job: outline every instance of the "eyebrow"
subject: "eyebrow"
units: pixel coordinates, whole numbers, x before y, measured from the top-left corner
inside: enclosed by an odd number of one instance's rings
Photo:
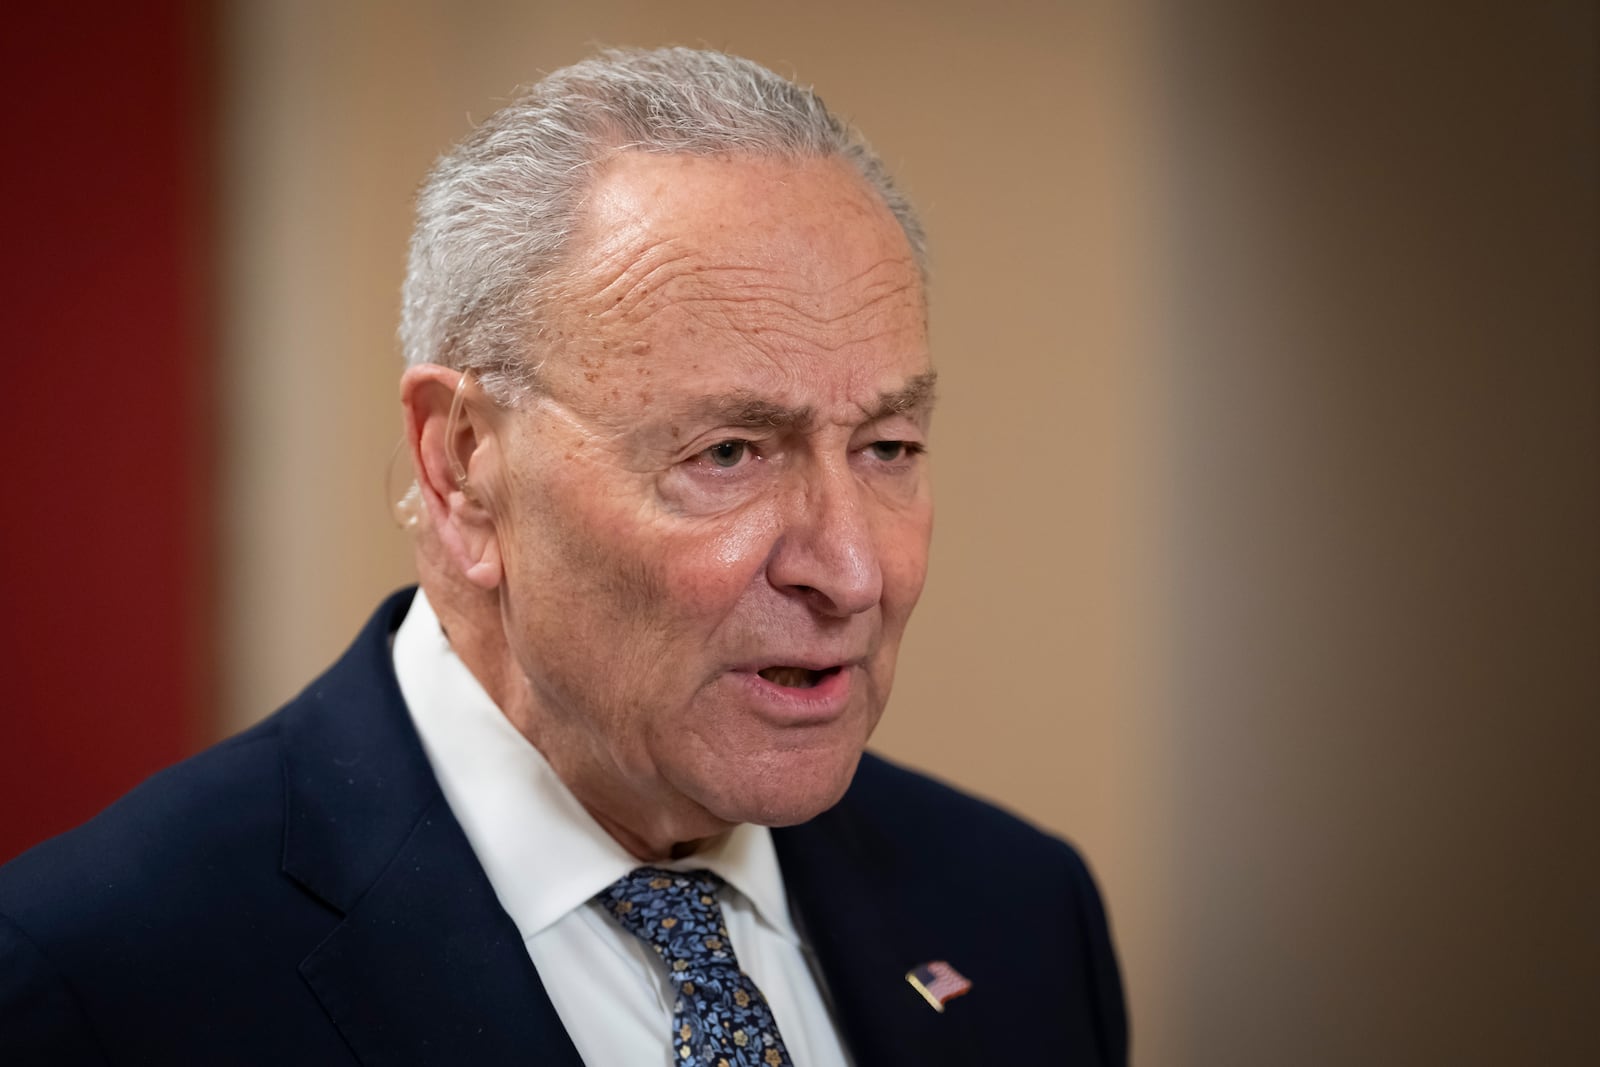
[[[932,407],[936,394],[937,373],[932,370],[911,379],[904,388],[887,393],[880,394],[878,406],[871,414],[872,420],[884,417]]]
[[[776,403],[747,392],[736,392],[728,395],[702,397],[688,403],[680,414],[690,418],[704,419],[733,427],[752,428],[790,428],[810,424],[816,412],[809,406],[795,408]],[[867,422],[931,407],[935,397],[936,373],[931,371],[912,378],[903,388],[881,393],[867,413]]]

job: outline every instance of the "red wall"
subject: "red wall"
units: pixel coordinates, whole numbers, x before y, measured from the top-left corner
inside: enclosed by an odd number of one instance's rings
[[[209,184],[207,43],[198,5],[178,0],[23,6],[7,11],[1,67],[5,164],[0,171],[6,213],[0,334],[0,451],[7,476],[0,554],[0,861],[84,819],[156,769],[185,755],[201,739],[201,709],[208,703],[211,435],[208,429]]]

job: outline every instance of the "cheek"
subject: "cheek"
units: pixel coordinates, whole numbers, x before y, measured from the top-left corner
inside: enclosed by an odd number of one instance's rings
[[[903,623],[920,597],[927,571],[932,531],[932,506],[921,506],[895,514],[879,535],[880,558],[884,581],[884,600],[889,611],[898,615]]]
[[[665,575],[669,602],[691,606],[695,616],[720,616],[732,608],[763,572],[779,530],[774,507],[752,506],[733,514],[694,523],[694,528],[672,531],[663,538]]]
[[[608,491],[601,479],[573,477],[587,468],[579,467],[555,477],[524,476],[515,481],[515,492],[497,525],[501,540],[505,578],[510,597],[528,616],[560,621],[560,627],[578,641],[617,635],[619,627],[639,622],[642,611],[661,589],[660,551],[630,517],[628,508]]]

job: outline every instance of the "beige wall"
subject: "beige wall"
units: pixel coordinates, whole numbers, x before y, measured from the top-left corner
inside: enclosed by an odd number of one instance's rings
[[[748,55],[810,83],[868,132],[922,209],[934,239],[934,344],[944,392],[934,441],[939,513],[932,574],[877,746],[1009,805],[1084,846],[1106,890],[1129,984],[1140,1064],[1505,1062],[1517,1034],[1566,1050],[1596,945],[1580,826],[1579,730],[1596,703],[1593,22],[1577,4],[1495,24],[1344,14],[1301,23],[1236,3],[1210,19],[1153,4],[739,3],[284,2],[231,4],[224,34],[227,345],[225,628],[228,727],[263,715],[335,655],[381,594],[410,577],[407,544],[385,513],[385,470],[396,435],[394,322],[412,189],[435,154],[517,85],[603,44],[705,43]]]
[[[1596,757],[1600,749],[1600,271],[1597,255],[1596,24],[1593,4],[1342,4],[1293,20],[1261,2],[1187,5],[1163,25],[1174,308],[1164,378],[1172,392],[1170,600],[1176,864],[1184,873],[1172,943],[1174,1027],[1212,1063],[1578,1064],[1599,1062],[1600,935]]]

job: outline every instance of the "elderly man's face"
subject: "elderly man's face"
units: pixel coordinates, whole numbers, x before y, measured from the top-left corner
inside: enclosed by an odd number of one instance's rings
[[[890,214],[851,171],[839,163],[727,160],[628,153],[609,165],[592,192],[570,282],[549,330],[543,392],[507,417],[501,436],[507,466],[495,523],[504,566],[502,615],[510,648],[531,686],[524,727],[584,804],[625,844],[681,841],[746,821],[778,826],[810,818],[840,797],[889,695],[899,641],[924,580],[933,513],[925,454],[933,394],[922,287],[909,246]]]

